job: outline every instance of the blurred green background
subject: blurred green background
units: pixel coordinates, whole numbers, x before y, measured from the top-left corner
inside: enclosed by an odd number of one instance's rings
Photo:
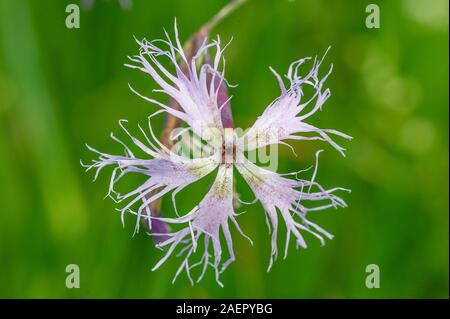
[[[224,41],[235,37],[226,52],[228,80],[240,86],[231,90],[235,125],[246,128],[279,93],[277,83],[268,69],[269,64],[283,74],[291,62],[301,57],[322,54],[328,46],[333,46],[323,67],[334,62],[334,70],[328,82],[332,94],[323,111],[310,118],[313,125],[338,129],[353,136],[354,141],[337,140],[348,149],[346,159],[321,142],[293,143],[300,157],[294,157],[288,148],[281,148],[280,171],[287,172],[310,166],[316,149],[323,148],[318,179],[325,187],[340,186],[351,188],[354,192],[342,195],[349,205],[347,209],[331,210],[311,215],[311,219],[335,235],[323,248],[313,236],[305,235],[310,248],[296,251],[292,244],[287,260],[278,259],[270,273],[266,272],[270,250],[269,236],[260,204],[241,208],[248,212],[239,218],[241,226],[254,241],[254,247],[234,231],[237,260],[222,276],[224,288],[217,286],[210,270],[202,282],[192,287],[182,274],[174,285],[171,280],[181,259],[171,258],[157,273],[150,270],[162,254],[143,231],[132,239],[134,219],[129,217],[124,230],[112,200],[104,199],[109,181],[109,172],[105,171],[96,183],[79,165],[79,159],[88,161],[94,157],[84,146],[86,142],[100,150],[115,152],[120,149],[108,138],[111,130],[123,138],[117,123],[120,118],[128,119],[130,128],[145,122],[146,116],[157,108],[136,97],[127,87],[128,82],[149,96],[155,85],[146,74],[123,67],[127,55],[135,54],[138,49],[132,37],[153,39],[163,37],[163,27],[171,29],[176,16],[183,41],[219,10],[228,1],[182,0],[156,1],[133,0],[132,9],[123,10],[117,1],[96,0],[91,9],[81,11],[81,29],[66,29],[65,24],[67,1],[1,0],[0,5],[0,289],[0,297],[98,297],[129,298],[258,297],[307,298],[448,297],[448,172],[448,1],[405,0],[399,1],[250,0],[215,29]],[[177,207],[188,211],[206,191],[213,175],[181,194]],[[65,288],[66,264],[77,263],[81,270],[81,289]],[[365,7],[376,2],[381,8],[381,29],[367,29]],[[365,288],[366,264],[378,264],[381,272],[381,288]],[[238,189],[245,201],[253,198],[244,183],[239,182]],[[285,230],[281,228],[279,244],[283,248]],[[170,201],[165,201],[164,210],[171,211]],[[161,129],[162,118],[154,125]]]

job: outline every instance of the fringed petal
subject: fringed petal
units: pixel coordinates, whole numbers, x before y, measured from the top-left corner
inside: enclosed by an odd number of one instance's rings
[[[137,158],[126,144],[119,140],[113,135],[110,136],[125,148],[125,155],[112,155],[100,152],[89,146],[88,148],[99,155],[98,160],[93,160],[91,164],[83,165],[87,170],[96,169],[95,180],[102,169],[107,166],[113,166],[114,168],[111,176],[109,190],[107,196],[111,197],[117,203],[127,201],[126,205],[120,209],[123,224],[125,212],[130,212],[138,217],[136,222],[135,233],[139,231],[140,219],[144,213],[149,217],[151,214],[149,207],[151,203],[157,200],[172,190],[174,195],[188,185],[202,178],[214,170],[218,165],[220,158],[214,154],[208,157],[202,158],[189,159],[178,155],[166,148],[155,138],[156,144],[152,143],[142,129],[142,131],[149,145],[145,144],[130,134],[123,124],[123,119],[120,124],[136,146],[153,158],[151,159],[143,159]],[[144,175],[148,177],[145,182],[134,189],[125,194],[121,194],[115,190],[115,186],[127,173],[136,173]]]
[[[281,76],[272,69],[278,81],[281,91],[281,96],[276,99],[268,106],[260,117],[256,120],[254,124],[239,140],[240,147],[248,151],[269,145],[279,143],[283,140],[287,139],[302,140],[323,140],[329,143],[344,156],[345,149],[340,146],[332,140],[329,134],[337,135],[347,139],[351,139],[351,137],[343,133],[333,130],[325,129],[321,129],[303,122],[308,118],[322,108],[323,104],[327,101],[331,94],[329,89],[323,87],[325,82],[332,70],[332,67],[322,79],[319,78],[319,68],[325,56],[320,61],[315,57],[312,68],[305,76],[299,75],[299,69],[309,58],[305,58],[297,61],[291,64],[286,77],[290,83],[290,87],[286,88]],[[310,98],[305,101],[305,89],[311,90],[311,87],[314,92]],[[312,136],[304,135],[297,135],[300,133],[312,133]],[[314,105],[308,111],[306,107],[310,105]]]
[[[225,270],[227,266],[235,260],[232,239],[229,226],[230,222],[234,224],[238,231],[247,238],[242,232],[237,223],[233,207],[233,165],[220,165],[216,179],[211,188],[199,205],[186,215],[178,218],[168,218],[152,217],[170,224],[182,224],[186,226],[175,233],[168,234],[169,238],[158,245],[161,247],[168,247],[166,254],[155,266],[153,270],[157,269],[163,264],[179,245],[182,246],[178,255],[183,257],[183,261],[175,276],[174,281],[183,269],[185,270],[192,283],[190,270],[198,266],[202,266],[201,273],[197,281],[202,279],[209,265],[214,268],[216,280],[220,286],[223,286],[219,278],[220,274]],[[190,257],[197,249],[199,240],[203,234],[203,252],[199,261],[190,265]],[[225,239],[229,257],[226,261],[222,261],[223,253],[220,236],[220,229]],[[213,246],[211,253],[209,246]]]
[[[139,54],[128,58],[133,64],[125,64],[131,68],[136,68],[150,75],[162,89],[156,91],[165,93],[179,104],[182,110],[177,110],[133,91],[148,101],[158,105],[171,114],[186,122],[201,137],[203,130],[210,128],[222,128],[221,111],[223,105],[229,101],[222,102],[221,95],[225,85],[224,70],[225,61],[223,57],[223,52],[226,46],[222,48],[219,37],[210,43],[204,42],[190,60],[179,42],[177,27],[175,22],[175,44],[166,31],[166,39],[150,41],[144,40],[136,40],[140,47]],[[204,57],[205,53],[215,48],[215,55],[211,63],[206,63]],[[174,69],[170,71],[161,64],[161,57],[166,57]],[[178,55],[181,59],[183,68],[177,60]]]
[[[325,209],[329,207],[346,207],[346,203],[341,198],[333,193],[340,190],[349,191],[342,188],[335,188],[327,190],[314,181],[317,172],[315,169],[312,180],[294,179],[290,179],[278,174],[259,167],[250,162],[241,154],[236,167],[246,181],[265,210],[266,214],[272,234],[272,244],[271,255],[268,269],[269,271],[278,254],[277,243],[278,211],[285,222],[287,230],[285,256],[286,257],[291,233],[294,234],[298,246],[306,248],[306,243],[300,231],[305,231],[314,235],[324,244],[323,236],[331,239],[332,235],[307,219],[306,216],[309,211],[315,211]]]

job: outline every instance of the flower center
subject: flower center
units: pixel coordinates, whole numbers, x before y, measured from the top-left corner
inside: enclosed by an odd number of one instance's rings
[[[221,150],[221,163],[224,164],[233,164],[236,160],[236,148],[234,130],[231,128],[225,128],[224,131],[223,138],[223,142]]]

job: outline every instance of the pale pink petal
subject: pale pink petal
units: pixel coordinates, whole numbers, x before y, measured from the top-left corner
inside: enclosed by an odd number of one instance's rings
[[[269,270],[278,253],[277,244],[278,212],[286,224],[287,232],[285,257],[286,255],[291,233],[295,235],[297,245],[306,248],[306,243],[300,231],[305,231],[310,233],[317,237],[324,245],[323,235],[331,239],[331,235],[317,225],[309,221],[306,216],[309,211],[315,211],[324,209],[330,207],[346,207],[346,203],[339,197],[334,194],[335,191],[346,190],[342,188],[335,188],[326,190],[313,180],[316,174],[314,172],[312,180],[295,179],[290,179],[278,174],[259,167],[250,162],[241,154],[236,167],[246,181],[265,210],[272,233],[272,246]]]
[[[286,139],[303,140],[312,140],[316,139],[326,141],[345,156],[344,149],[333,141],[329,135],[330,133],[348,139],[352,137],[335,130],[321,129],[305,122],[304,121],[319,110],[331,95],[329,88],[324,88],[324,83],[331,72],[332,67],[328,72],[321,80],[319,76],[319,68],[323,60],[314,59],[312,69],[304,76],[300,76],[299,71],[300,67],[311,58],[305,58],[292,63],[286,76],[290,83],[289,88],[286,88],[281,76],[272,69],[277,79],[281,89],[281,95],[269,105],[248,131],[239,140],[240,147],[246,150],[251,150],[277,143],[282,143],[281,141]],[[306,97],[304,90],[313,90],[312,97]],[[308,133],[304,134],[299,135],[299,133]]]
[[[150,217],[149,205],[171,191],[175,194],[188,185],[202,178],[214,170],[218,165],[220,159],[217,154],[203,158],[189,159],[178,155],[165,148],[162,149],[158,147],[165,147],[158,141],[154,145],[144,133],[148,146],[130,134],[123,125],[124,120],[119,123],[132,140],[135,146],[149,155],[150,159],[143,159],[137,158],[131,150],[121,141],[113,135],[110,136],[125,148],[125,155],[112,155],[100,152],[88,146],[89,149],[99,155],[98,160],[93,160],[91,165],[83,165],[87,170],[96,169],[95,179],[104,167],[109,166],[113,166],[108,196],[118,203],[126,201],[126,205],[120,209],[122,220],[124,223],[124,214],[128,212],[136,215],[137,217],[135,232],[139,231],[140,219],[143,213]],[[114,187],[127,173],[135,173],[144,175],[148,177],[145,182],[125,194],[121,194],[116,191]]]
[[[134,63],[125,65],[131,68],[136,68],[150,75],[161,89],[154,91],[163,92],[175,100],[182,107],[180,111],[133,91],[148,101],[158,105],[168,112],[184,121],[193,128],[196,133],[202,136],[202,130],[209,127],[222,128],[221,111],[222,107],[228,101],[223,101],[223,93],[226,82],[224,78],[224,63],[223,52],[225,48],[221,47],[220,39],[215,40],[210,43],[204,42],[189,62],[179,40],[177,28],[175,24],[175,44],[166,31],[166,39],[150,41],[145,40],[137,41],[140,47],[140,54],[128,58]],[[205,52],[215,49],[215,55],[212,63],[206,63],[204,58]],[[162,63],[163,58],[171,64],[173,70],[167,69]],[[177,55],[181,58],[186,69],[181,69],[177,60]],[[202,60],[202,65],[198,65]]]
[[[219,275],[235,258],[232,239],[229,226],[230,221],[236,226],[238,231],[242,233],[236,221],[233,206],[233,165],[220,165],[216,179],[210,190],[197,207],[196,207],[187,215],[177,218],[151,217],[171,224],[182,224],[186,226],[175,233],[169,234],[169,238],[158,245],[161,247],[169,247],[164,257],[155,265],[154,270],[158,269],[176,249],[178,245],[182,246],[179,255],[184,255],[184,259],[174,279],[175,280],[179,273],[184,269],[190,278],[190,270],[195,267],[202,265],[202,270],[198,282],[202,278],[209,264],[214,268],[217,282],[222,286],[219,280]],[[199,261],[193,264],[188,263],[191,256],[196,251],[199,239],[203,235],[203,246],[204,250]],[[229,257],[226,261],[222,262],[223,252],[220,236],[221,231],[223,233],[226,243]],[[212,252],[210,252],[209,246],[212,246]]]

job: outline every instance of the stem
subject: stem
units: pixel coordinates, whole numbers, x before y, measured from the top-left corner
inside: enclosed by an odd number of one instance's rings
[[[204,28],[209,32],[225,18],[240,6],[248,0],[232,0],[232,1],[222,8],[213,18],[203,25],[203,29]]]

